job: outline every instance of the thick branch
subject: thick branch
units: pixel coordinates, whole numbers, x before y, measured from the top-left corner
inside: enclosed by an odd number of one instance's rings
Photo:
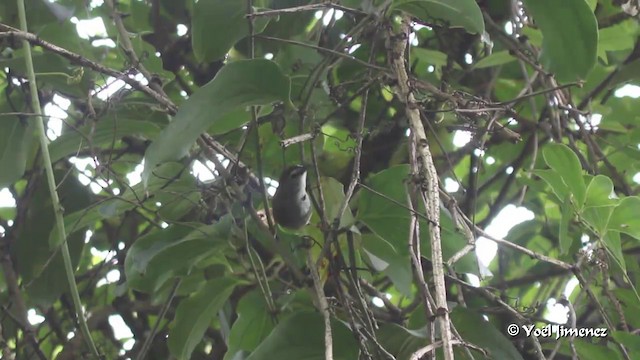
[[[446,289],[444,279],[444,264],[442,254],[439,219],[440,213],[438,176],[426,136],[426,132],[422,123],[418,105],[411,89],[409,76],[405,65],[406,61],[405,56],[410,30],[408,19],[403,19],[400,34],[395,34],[390,30],[388,34],[389,46],[389,61],[397,82],[394,91],[401,102],[405,103],[405,112],[410,124],[411,136],[417,155],[417,162],[412,161],[412,170],[413,174],[418,176],[422,191],[422,196],[426,204],[427,217],[432,220],[429,223],[429,231],[431,243],[434,280],[436,291],[436,313],[440,316],[439,320],[445,360],[454,358],[452,343],[453,337],[451,329],[449,312],[446,297]]]

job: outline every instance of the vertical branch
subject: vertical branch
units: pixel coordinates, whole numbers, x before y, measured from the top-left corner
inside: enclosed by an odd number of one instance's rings
[[[311,251],[306,251],[307,255],[307,265],[312,276],[315,293],[318,301],[318,306],[323,316],[325,328],[324,334],[325,350],[325,360],[333,360],[333,347],[332,332],[330,318],[329,305],[324,292],[323,285],[321,280]]]
[[[407,72],[405,55],[410,29],[407,19],[403,19],[400,28],[399,34],[395,34],[390,30],[388,34],[389,61],[397,82],[394,91],[396,95],[405,105],[405,111],[411,128],[411,140],[416,148],[418,162],[412,162],[412,172],[419,174],[416,180],[420,182],[423,197],[426,204],[426,210],[429,221],[429,231],[431,243],[431,259],[433,263],[433,270],[436,293],[436,313],[439,317],[440,328],[443,345],[444,359],[454,359],[452,344],[452,335],[449,312],[446,297],[446,289],[444,279],[444,266],[443,262],[439,220],[440,210],[440,204],[438,180],[438,176],[429,147],[424,126],[421,121],[419,109],[409,83],[409,77]]]
[[[49,191],[54,211],[56,225],[66,276],[74,306],[76,316],[85,342],[90,349],[92,354],[96,359],[101,358],[91,336],[84,314],[75,278],[70,254],[67,242],[67,237],[63,217],[63,209],[57,193],[54,174],[48,147],[48,139],[45,132],[43,113],[38,95],[38,91],[32,57],[30,44],[27,40],[23,39],[22,44],[25,51],[25,59],[29,82],[29,87],[33,111],[41,117],[36,122],[37,131],[39,139],[43,162],[48,182]],[[24,0],[17,0],[17,4],[21,30],[27,32],[27,24]]]
[[[410,223],[408,245],[413,268],[414,275],[418,283],[418,287],[421,292],[426,318],[429,323],[430,344],[435,344],[436,341],[435,336],[436,332],[434,318],[433,308],[434,303],[425,280],[420,257],[420,245],[419,221],[417,213],[414,208],[412,196],[410,194],[413,189],[407,188],[407,196],[408,204],[412,212]],[[430,358],[435,358],[434,352],[430,352]],[[414,152],[414,146],[409,145],[413,148],[410,152]],[[415,162],[415,157],[410,161]]]

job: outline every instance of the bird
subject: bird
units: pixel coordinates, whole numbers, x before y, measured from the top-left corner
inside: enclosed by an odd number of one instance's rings
[[[292,229],[300,229],[308,223],[311,217],[312,211],[310,199],[306,190],[307,170],[306,166],[298,164],[288,167],[284,169],[279,179],[279,185],[272,200],[272,209],[274,218],[276,223],[285,228]]]

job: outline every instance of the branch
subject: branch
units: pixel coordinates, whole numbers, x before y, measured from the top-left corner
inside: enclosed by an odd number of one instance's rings
[[[444,264],[443,260],[439,221],[440,216],[438,175],[435,167],[424,127],[422,123],[418,105],[410,87],[410,79],[405,65],[406,61],[405,56],[410,30],[408,19],[402,19],[400,34],[394,34],[392,30],[387,31],[388,40],[391,47],[388,55],[390,64],[397,81],[394,91],[399,99],[405,106],[405,111],[410,124],[411,134],[411,141],[417,153],[417,161],[412,161],[412,171],[418,178],[422,192],[421,196],[425,202],[427,217],[431,219],[429,223],[429,231],[431,242],[431,256],[436,294],[435,298],[436,306],[436,312],[439,316],[440,329],[443,346],[444,359],[454,359],[452,339],[453,340],[444,279]]]
[[[333,360],[333,345],[332,332],[330,318],[329,306],[318,271],[317,265],[313,259],[311,250],[307,250],[307,264],[313,280],[314,289],[318,302],[318,307],[323,316],[325,328],[324,336],[325,346],[325,360]]]
[[[133,88],[146,94],[164,106],[172,116],[176,113],[177,107],[166,97],[138,81],[128,76],[128,74],[112,69],[90,60],[78,54],[69,51],[63,48],[40,39],[35,35],[26,31],[22,31],[7,25],[0,23],[0,39],[5,38],[18,38],[31,44],[39,46],[46,50],[53,52],[67,59],[73,64],[84,66],[96,71],[123,81]]]
[[[288,14],[309,11],[319,10],[323,10],[327,8],[330,8],[357,15],[366,16],[367,14],[365,12],[338,4],[327,1],[323,2],[325,3],[304,5],[287,8],[272,10],[261,11],[256,13],[250,13],[244,16],[248,18],[252,18],[270,16],[274,17],[278,16],[282,14]]]

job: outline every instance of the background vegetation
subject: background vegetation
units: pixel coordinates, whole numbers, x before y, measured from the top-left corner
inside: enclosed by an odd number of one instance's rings
[[[57,0],[5,0],[0,5],[0,187],[4,202],[0,212],[0,349],[3,359],[296,359],[485,359],[640,359],[639,224],[640,141],[638,89],[640,46],[636,0],[346,0],[330,2],[295,0]],[[297,232],[278,228],[265,210],[282,168],[299,162],[309,165],[309,186],[315,209],[311,223]],[[567,328],[605,328],[606,337],[526,337],[522,326],[562,324]],[[509,324],[518,325],[519,335],[509,333]]]

